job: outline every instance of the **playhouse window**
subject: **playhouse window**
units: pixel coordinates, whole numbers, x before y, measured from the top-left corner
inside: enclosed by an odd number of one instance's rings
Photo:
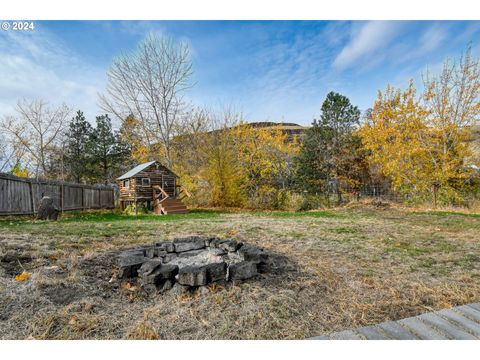
[[[124,180],[123,183],[123,187],[128,188],[130,187],[130,183],[129,180]]]
[[[142,186],[150,186],[150,178],[142,178],[141,180]]]

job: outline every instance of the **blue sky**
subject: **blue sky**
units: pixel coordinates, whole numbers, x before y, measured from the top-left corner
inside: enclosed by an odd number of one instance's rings
[[[35,21],[35,31],[26,32],[0,31],[0,115],[10,114],[18,98],[42,98],[53,105],[63,102],[75,109],[82,109],[91,121],[101,112],[97,106],[98,94],[105,90],[106,72],[114,57],[133,50],[148,32],[163,34],[188,43],[192,53],[195,85],[186,96],[194,105],[204,105],[212,108],[230,106],[242,113],[247,121],[288,121],[307,125],[317,116],[322,102],[329,91],[336,91],[348,96],[362,111],[371,106],[379,89],[384,89],[386,85],[405,86],[410,78],[416,79],[420,88],[421,73],[428,68],[436,73],[446,57],[458,57],[470,41],[475,55],[480,53],[480,21],[50,21]]]

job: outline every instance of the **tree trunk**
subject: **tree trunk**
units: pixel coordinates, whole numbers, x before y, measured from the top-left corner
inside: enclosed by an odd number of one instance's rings
[[[434,208],[438,207],[437,206],[437,193],[438,189],[437,185],[433,185],[432,190],[433,200]]]
[[[108,185],[108,161],[105,159],[103,163],[103,169],[104,181],[105,185]]]

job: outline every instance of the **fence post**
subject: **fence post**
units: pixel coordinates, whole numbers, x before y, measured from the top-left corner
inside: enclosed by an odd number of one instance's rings
[[[33,185],[32,181],[29,181],[29,185],[30,201],[32,212],[32,214],[35,214],[35,205],[33,193]]]
[[[62,181],[60,188],[60,198],[61,212],[63,215],[64,205],[64,185]]]
[[[81,186],[81,191],[82,189],[81,194],[82,200],[81,207],[82,205],[82,210],[85,210],[85,203],[84,192],[84,188],[85,187]]]

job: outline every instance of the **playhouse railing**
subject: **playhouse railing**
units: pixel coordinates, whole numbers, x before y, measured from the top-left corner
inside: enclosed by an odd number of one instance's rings
[[[178,195],[180,200],[182,200],[187,197],[191,197],[191,193],[182,185],[177,184],[176,186]],[[183,196],[180,197],[180,196],[183,192]]]
[[[161,186],[156,185],[151,188],[154,190],[154,201],[159,201],[159,203],[163,202],[165,200],[169,197],[170,197]],[[163,198],[161,200],[160,198],[163,194]],[[158,190],[158,194],[157,192]]]

